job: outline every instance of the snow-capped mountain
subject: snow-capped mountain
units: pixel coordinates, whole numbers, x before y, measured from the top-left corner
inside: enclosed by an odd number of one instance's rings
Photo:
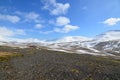
[[[49,48],[53,49],[54,50],[59,50],[67,52],[80,53],[88,54],[101,55],[120,55],[120,32],[119,30],[115,30],[113,31],[109,31],[99,35],[93,38],[83,38],[83,39],[80,37],[74,38],[76,37],[66,37],[62,39],[58,40],[57,39],[57,43],[55,42],[51,44],[49,44]]]
[[[101,42],[95,45],[93,48],[98,50],[101,51],[112,54],[120,55],[120,40],[110,40],[112,41],[107,41]]]
[[[109,55],[111,56],[120,55],[120,30],[115,30],[113,31],[109,31],[99,35],[93,38],[89,38],[81,36],[70,36],[62,38],[57,40],[49,41],[34,39],[30,38],[32,39],[14,39],[9,42],[0,41],[1,46],[2,45],[16,47],[25,48],[31,45],[37,46],[39,48],[40,46],[40,48],[44,47],[46,49],[58,51],[62,51],[72,53],[85,54],[100,55],[104,56]]]

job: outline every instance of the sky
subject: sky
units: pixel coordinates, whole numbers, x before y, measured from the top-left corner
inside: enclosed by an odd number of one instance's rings
[[[0,40],[11,39],[9,38],[16,39],[37,39],[50,40],[68,36],[80,36],[93,37],[104,32],[111,30],[120,30],[120,0],[0,0]]]

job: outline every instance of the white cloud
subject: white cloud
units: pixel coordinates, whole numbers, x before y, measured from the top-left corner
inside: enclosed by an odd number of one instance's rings
[[[70,22],[69,18],[60,16],[61,17],[57,17],[56,21],[56,25],[61,26],[63,26],[69,24]]]
[[[102,23],[109,25],[110,26],[116,25],[119,21],[120,23],[120,18],[110,18],[106,20]]]
[[[44,44],[44,40],[40,40],[36,38],[29,38],[23,39],[11,38],[11,41],[15,41],[14,40],[18,42],[30,43],[37,42],[41,42],[42,43],[43,42]]]
[[[18,16],[8,15],[4,15],[0,14],[0,20],[8,21],[14,23],[16,23],[20,21],[20,18]]]
[[[24,30],[20,29],[10,29],[6,27],[2,26],[0,26],[0,41],[4,41],[8,42],[11,41],[24,42],[30,43],[31,42],[43,42],[45,41],[33,38],[29,38],[23,39],[16,38],[13,36],[20,35],[25,35],[26,34]]]
[[[62,4],[64,3],[59,3],[55,0],[45,0],[45,4],[44,9],[49,10],[52,15],[57,15],[66,14],[70,6],[70,4],[68,3]]]
[[[62,26],[60,28],[56,28],[55,27],[54,32],[65,33],[66,33],[79,29],[79,27],[78,26],[74,26],[70,24],[70,19],[66,17],[62,16],[60,16],[56,18],[56,22],[54,24],[57,26]]]
[[[38,19],[40,15],[34,12],[29,12],[31,13],[26,13],[25,15],[26,21],[31,21],[32,20],[36,22],[40,22],[39,21]]]
[[[41,28],[44,26],[41,24],[36,24],[35,27],[36,28],[40,29]]]
[[[10,30],[5,27],[0,27],[0,36],[5,36],[3,37],[9,36],[13,36],[14,34],[14,32]]]
[[[61,33],[66,33],[79,29],[79,27],[77,26],[70,25],[66,25],[62,28],[55,28],[55,30],[53,31]]]
[[[54,8],[51,12],[51,14],[56,15],[62,14],[66,14],[68,9],[70,6],[67,2],[66,4],[57,3],[55,9]]]
[[[38,18],[39,16],[37,13],[31,12],[27,15],[26,14],[26,18],[30,19],[34,19],[33,20]]]
[[[14,13],[22,17],[24,22],[31,22],[40,23],[44,23],[44,21],[40,15],[41,14],[39,14],[35,12],[25,12],[17,11]]]
[[[6,40],[7,38],[12,37],[16,35],[25,35],[26,34],[24,30],[20,29],[16,29],[12,30],[7,28],[3,26],[0,26],[0,40],[3,39],[1,40]]]

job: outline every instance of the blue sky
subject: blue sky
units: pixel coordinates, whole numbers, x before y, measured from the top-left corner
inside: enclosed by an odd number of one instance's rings
[[[54,39],[63,37],[68,36],[81,36],[92,37],[104,32],[111,30],[119,30],[120,28],[120,0],[0,0],[0,39],[13,38],[18,38],[22,39],[26,38],[39,39],[46,39],[46,40],[50,39]]]

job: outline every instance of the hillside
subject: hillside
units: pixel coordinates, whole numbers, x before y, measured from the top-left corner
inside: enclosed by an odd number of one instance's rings
[[[7,59],[9,60],[0,61],[0,80],[120,80],[120,59],[108,56],[102,57],[104,56],[96,56],[85,54],[72,54],[63,52],[53,51],[44,49],[26,48],[22,48],[24,49],[16,48],[6,47],[1,46],[0,48],[0,52],[4,52],[17,53],[21,54],[23,56],[18,56]]]
[[[119,51],[120,45],[120,39],[119,34],[120,36],[120,30],[111,30],[113,31],[108,31],[99,35],[95,37],[91,38],[80,36],[69,36],[54,40],[42,40],[34,39],[36,40],[32,39],[14,39],[10,41],[9,40],[7,41],[0,41],[0,45],[3,46],[9,46],[15,48],[13,47],[25,48],[29,48],[31,46],[35,46],[37,48],[44,48],[48,50],[59,51],[71,53],[82,54],[88,54],[102,56],[111,56],[118,57],[120,54],[120,49]]]

